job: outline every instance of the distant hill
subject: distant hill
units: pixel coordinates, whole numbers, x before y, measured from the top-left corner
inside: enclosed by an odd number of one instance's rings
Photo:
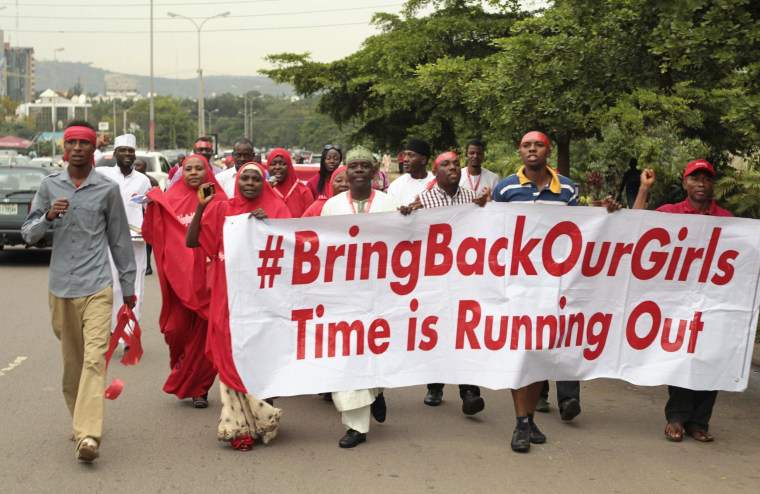
[[[204,90],[206,97],[210,97],[213,93],[219,94],[228,93],[239,95],[252,90],[275,96],[290,96],[295,94],[291,86],[276,84],[266,76],[204,76]],[[83,64],[84,63],[58,61],[55,69],[56,73],[56,90],[67,90],[79,82],[84,86],[88,94],[93,93],[104,94],[104,78],[105,74],[114,72]],[[198,78],[182,79],[165,78],[154,77],[155,94],[174,96],[182,98],[196,98],[198,94]],[[54,61],[35,61],[35,70],[36,76],[35,87],[36,91],[40,92],[53,87],[53,71]],[[147,95],[150,89],[150,78],[146,76],[140,76],[129,74],[123,74],[140,81],[140,94]]]

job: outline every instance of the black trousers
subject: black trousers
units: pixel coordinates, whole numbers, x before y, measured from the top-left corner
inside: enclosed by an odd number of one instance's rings
[[[459,385],[460,393],[460,397],[462,397],[464,393],[468,390],[473,391],[476,396],[480,396],[480,390],[478,386],[472,385],[468,385]],[[426,385],[428,390],[437,390],[442,391],[444,387],[444,383],[434,383]]]
[[[717,397],[718,391],[697,391],[674,386],[668,386],[669,398],[665,407],[666,420],[669,422],[676,422],[684,424],[685,430],[700,429],[708,430],[710,420],[715,402]]]
[[[579,381],[556,381],[557,395],[557,402],[560,407],[569,399],[574,398],[580,402],[580,385]],[[549,380],[544,381],[543,387],[540,393],[540,398],[547,399],[549,395]]]

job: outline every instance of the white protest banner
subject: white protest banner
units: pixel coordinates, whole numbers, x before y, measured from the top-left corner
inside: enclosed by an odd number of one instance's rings
[[[471,205],[419,210],[407,217],[395,212],[283,220],[256,220],[241,216],[226,219],[224,232],[233,358],[246,389],[256,396],[283,396],[375,387],[395,387],[437,382],[480,385],[495,389],[517,387],[540,380],[585,380],[600,377],[618,378],[640,385],[670,384],[696,389],[744,390],[747,384],[758,314],[760,267],[760,223],[754,220],[624,210],[609,214],[602,208],[567,207],[490,203],[484,209]]]

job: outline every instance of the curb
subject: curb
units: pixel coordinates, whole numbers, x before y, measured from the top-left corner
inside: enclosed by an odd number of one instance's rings
[[[752,359],[752,364],[758,366],[760,366],[760,343],[755,343],[754,348]]]

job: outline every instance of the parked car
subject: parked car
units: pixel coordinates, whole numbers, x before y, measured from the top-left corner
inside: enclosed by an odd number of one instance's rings
[[[187,156],[192,153],[185,150],[177,149],[171,149],[167,150],[160,151],[166,158],[170,165],[173,166],[177,164],[177,157],[181,154]]]
[[[55,166],[55,164],[52,157],[38,157],[32,159],[29,164],[32,166],[51,167]]]
[[[306,182],[314,176],[319,174],[320,166],[319,162],[315,164],[310,163],[298,164],[293,165],[295,169],[298,179],[302,181],[302,182]]]
[[[13,165],[17,164],[18,156],[18,152],[14,150],[8,150],[4,149],[0,151],[0,165]]]
[[[6,245],[17,245],[25,243],[21,235],[21,228],[29,212],[36,192],[43,178],[57,169],[27,165],[23,166],[9,165],[1,165],[0,170],[0,250]],[[35,246],[40,247],[53,246],[53,229],[51,228]]]
[[[145,161],[147,165],[147,169],[146,174],[151,176],[157,180],[161,189],[165,189],[168,182],[168,173],[171,167],[167,159],[162,153],[145,151],[136,151],[136,159],[141,159]],[[103,155],[103,157],[96,163],[95,167],[106,166],[115,166],[115,160],[111,151]]]

